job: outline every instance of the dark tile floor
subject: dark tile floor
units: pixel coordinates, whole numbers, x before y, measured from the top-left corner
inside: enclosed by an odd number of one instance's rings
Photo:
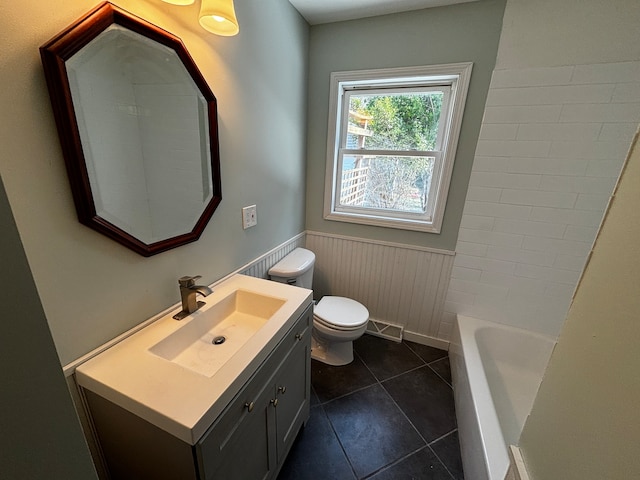
[[[354,342],[354,361],[347,366],[335,367],[312,361],[312,398],[310,419],[297,438],[277,480],[389,480],[412,479],[463,480],[448,356],[444,351],[410,342],[399,343],[367,335]]]

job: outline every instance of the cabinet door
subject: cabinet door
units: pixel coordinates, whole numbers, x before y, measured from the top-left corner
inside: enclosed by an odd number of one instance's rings
[[[207,480],[264,480],[272,476],[276,466],[275,433],[272,426],[275,414],[272,404],[273,393],[270,385],[262,390],[255,397],[249,392],[244,396],[237,399],[209,431],[204,438],[197,446],[200,477]]]
[[[195,447],[200,480],[264,480],[273,478],[277,472],[279,464],[289,450],[302,423],[307,420],[309,412],[310,374],[310,341],[312,318],[311,306],[305,312],[203,437]]]
[[[293,442],[300,427],[309,418],[310,398],[310,342],[311,328],[306,328],[307,323],[310,327],[311,318],[308,322],[300,321],[297,326],[299,330],[297,340],[298,344],[291,350],[280,366],[275,377],[275,395],[273,404],[276,415],[276,435],[277,445],[276,449],[279,464],[283,461]],[[306,315],[312,315],[309,310]]]

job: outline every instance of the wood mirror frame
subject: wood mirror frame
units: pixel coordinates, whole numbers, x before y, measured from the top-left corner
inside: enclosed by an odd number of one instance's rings
[[[77,213],[80,222],[144,256],[150,256],[198,240],[221,200],[221,187],[216,98],[180,39],[156,26],[105,1],[40,48],[45,75]],[[66,62],[79,52],[101,33],[115,24],[166,47],[174,51],[206,102],[205,115],[208,119],[208,128],[204,129],[208,136],[208,145],[203,147],[210,158],[211,183],[208,178],[201,178],[202,182],[207,181],[208,195],[204,200],[202,213],[194,212],[195,223],[190,231],[147,243],[96,213],[96,203],[92,189],[72,94]]]

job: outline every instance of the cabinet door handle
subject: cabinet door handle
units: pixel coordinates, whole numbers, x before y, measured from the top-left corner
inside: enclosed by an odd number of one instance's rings
[[[301,341],[302,339],[302,334],[298,333],[295,336],[296,340]]]
[[[279,386],[278,388],[278,392],[282,394],[285,394],[286,392],[286,386]]]
[[[274,407],[277,407],[278,403],[278,399],[276,398],[277,399],[272,399],[270,402],[272,403]]]
[[[246,402],[244,406],[247,408],[248,412],[252,412],[252,411],[254,408],[254,403],[253,401],[251,402]]]

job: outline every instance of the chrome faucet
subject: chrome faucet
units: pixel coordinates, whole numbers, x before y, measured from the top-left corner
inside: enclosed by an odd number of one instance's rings
[[[182,311],[173,316],[174,319],[181,320],[193,313],[203,306],[206,303],[202,301],[196,301],[196,297],[198,293],[204,296],[207,296],[213,292],[209,287],[201,285],[196,285],[194,282],[202,276],[184,276],[178,279],[178,284],[179,282],[182,307]]]

